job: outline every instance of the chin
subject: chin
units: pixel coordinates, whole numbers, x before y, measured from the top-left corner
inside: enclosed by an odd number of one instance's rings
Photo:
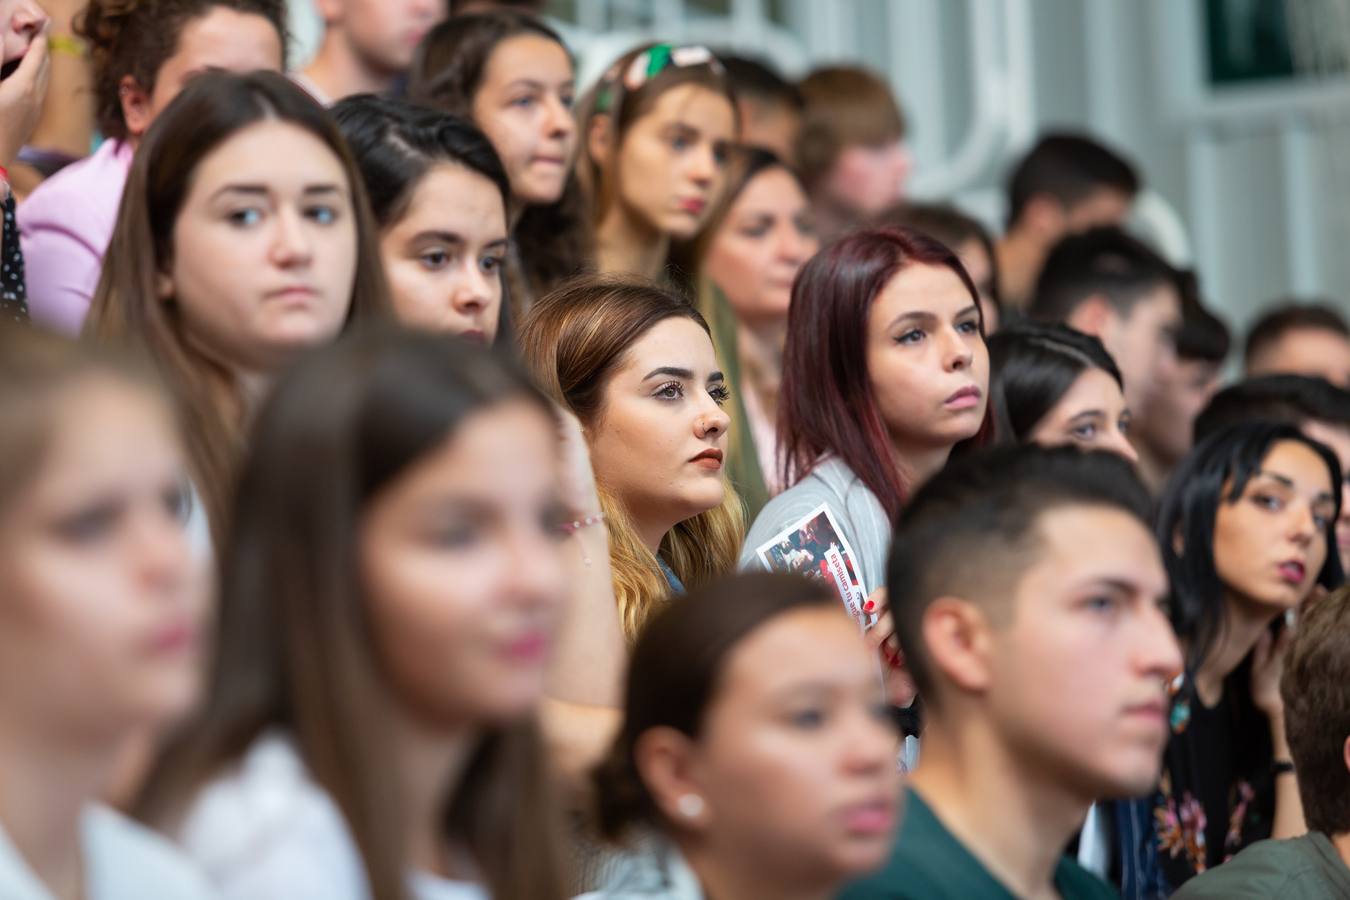
[[[684,241],[693,238],[700,230],[703,220],[702,215],[697,219],[691,219],[686,213],[676,218],[669,220],[664,230],[669,237],[677,241]]]

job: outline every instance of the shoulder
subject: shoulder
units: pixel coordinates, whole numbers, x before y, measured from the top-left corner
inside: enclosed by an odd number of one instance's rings
[[[18,208],[17,217],[22,232],[58,225],[64,230],[80,233],[110,231],[115,221],[131,158],[131,149],[121,142],[107,141],[92,155],[66,167],[38,186]]]
[[[828,504],[837,520],[845,515],[845,491],[839,489],[839,480],[835,474],[830,462],[825,462],[791,487],[771,499],[759,513],[746,536],[741,562],[743,568],[758,561],[756,551],[758,547],[793,525],[822,504]],[[848,523],[840,520],[841,528],[848,528]]]
[[[163,837],[109,809],[96,807],[86,813],[83,827],[88,857],[90,894],[103,900],[195,900],[212,896],[206,878],[179,850]]]
[[[314,782],[293,743],[282,733],[269,733],[258,738],[235,766],[207,784],[198,794],[181,829],[181,841],[191,857],[198,862],[224,898],[277,898],[322,897],[334,900],[364,900],[368,891],[359,852],[336,803]]]
[[[697,878],[674,846],[663,839],[648,834],[635,843],[631,852],[625,853],[612,869],[601,890],[584,895],[577,900],[705,900]]]
[[[1326,837],[1315,832],[1296,838],[1283,840],[1269,839],[1252,844],[1227,862],[1187,881],[1174,896],[1180,900],[1230,900],[1253,900],[1270,897],[1305,898],[1350,895],[1350,873]]]
[[[1055,885],[1066,900],[1115,900],[1120,894],[1106,882],[1069,857],[1064,856],[1055,870]]]

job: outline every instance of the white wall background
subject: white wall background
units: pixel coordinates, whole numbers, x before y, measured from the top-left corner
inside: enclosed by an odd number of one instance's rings
[[[1327,78],[1304,86],[1212,92],[1203,80],[1202,0],[554,0],[549,7],[580,54],[585,81],[636,40],[656,37],[699,40],[767,54],[791,75],[825,61],[860,61],[888,75],[909,115],[918,167],[914,193],[926,197],[955,197],[974,212],[997,221],[1002,179],[1011,161],[1047,126],[1092,130],[1136,159],[1155,195],[1140,210],[1138,226],[1177,262],[1198,265],[1207,297],[1239,327],[1266,303],[1283,294],[1326,294],[1350,313],[1350,84]],[[310,0],[292,0],[302,59],[318,38]],[[1350,12],[1350,0],[1286,0],[1310,8]],[[1349,14],[1325,37],[1350,46]]]

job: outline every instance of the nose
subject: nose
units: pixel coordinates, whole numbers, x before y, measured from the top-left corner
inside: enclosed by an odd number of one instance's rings
[[[793,221],[787,220],[779,224],[777,248],[778,258],[795,266],[800,266],[808,256],[807,246],[808,242],[801,234]]]
[[[1138,463],[1138,454],[1124,433],[1117,428],[1109,431],[1106,439],[1103,444],[1103,448],[1114,452],[1123,457],[1133,464]]]
[[[516,526],[508,547],[508,558],[504,567],[506,593],[516,605],[534,609],[551,607],[561,602],[564,579],[564,568],[559,542],[540,528],[537,520],[526,520]]]
[[[968,337],[956,331],[955,327],[948,327],[945,331],[945,340],[942,347],[944,366],[948,371],[962,371],[970,368],[974,354],[974,350]]]
[[[15,32],[31,39],[39,33],[48,20],[48,17],[40,5],[32,0],[24,0],[14,12],[11,21],[11,29]]]
[[[1144,627],[1141,631],[1137,650],[1139,670],[1151,678],[1169,680],[1181,671],[1183,666],[1183,657],[1171,623],[1157,606],[1148,603]]]
[[[1319,533],[1314,517],[1314,513],[1310,504],[1304,503],[1291,505],[1291,518],[1288,537],[1297,545],[1301,547],[1306,546],[1314,540]]]
[[[285,207],[274,217],[275,227],[271,249],[271,258],[273,263],[283,268],[306,265],[312,260],[312,247],[303,216],[295,208]]]
[[[571,111],[557,95],[552,95],[547,105],[548,115],[546,123],[546,132],[549,137],[563,139],[570,138],[575,130],[575,120]]]
[[[894,769],[898,737],[895,729],[879,719],[871,709],[858,709],[856,715],[852,717],[853,727],[849,729],[844,745],[844,765],[847,770],[854,773],[873,774]]]
[[[707,396],[705,403],[700,407],[695,426],[695,435],[702,439],[726,434],[730,424],[730,418],[723,408],[715,402],[711,396]]]
[[[706,189],[712,186],[720,168],[717,160],[715,148],[710,143],[703,145],[691,153],[689,167],[687,171],[688,177],[699,187]]]
[[[469,258],[465,262],[463,271],[452,288],[451,303],[455,310],[467,316],[473,316],[489,306],[494,295],[500,293],[500,281],[497,275],[484,272],[477,258]]]
[[[138,516],[133,537],[135,559],[139,576],[142,583],[158,592],[173,592],[182,586],[192,566],[192,551],[188,541],[186,529],[181,521],[161,509]]]

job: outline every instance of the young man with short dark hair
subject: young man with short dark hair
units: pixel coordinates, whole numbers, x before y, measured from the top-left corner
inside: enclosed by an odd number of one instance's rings
[[[321,45],[314,59],[301,71],[291,76],[318,101],[327,106],[351,95],[362,93],[387,93],[411,65],[414,53],[423,36],[447,14],[447,0],[316,0],[315,5],[324,22],[325,30]]]
[[[1037,321],[1060,322],[1099,338],[1122,372],[1126,404],[1136,416],[1144,414],[1148,400],[1158,383],[1170,380],[1175,364],[1175,337],[1182,324],[1181,296],[1175,271],[1149,247],[1118,228],[1101,227],[1067,237],[1054,248],[1042,270],[1028,314]]]
[[[1249,331],[1244,354],[1246,375],[1251,376],[1273,374],[1301,374],[1321,377],[1342,388],[1350,388],[1350,327],[1345,318],[1328,304],[1287,302],[1269,310],[1259,318]]]
[[[1220,866],[1189,880],[1174,896],[1179,900],[1315,900],[1350,897],[1350,587],[1344,587],[1327,597],[1316,600],[1304,609],[1287,653],[1280,688],[1284,703],[1286,731],[1309,833],[1299,838],[1257,842]]]
[[[888,571],[889,604],[905,659],[926,705],[920,760],[910,780],[904,819],[890,862],[878,874],[845,890],[843,900],[989,900],[1116,897],[1114,890],[1062,854],[1096,799],[1144,794],[1155,786],[1167,737],[1167,683],[1182,667],[1180,651],[1162,606],[1169,590],[1159,551],[1148,524],[1149,495],[1125,459],[1105,452],[1027,445],[998,448],[955,460],[917,492],[897,523]]]
[[[747,56],[719,53],[718,57],[722,62],[735,95],[741,124],[740,143],[769,150],[790,166],[796,167],[796,144],[801,126],[804,101],[799,89],[763,60]]]
[[[1084,134],[1053,133],[1044,135],[1013,169],[1007,185],[1008,224],[1005,235],[996,247],[1003,302],[1021,310],[1029,303],[1038,275],[1051,249],[1065,237],[1097,226],[1122,224],[1141,185],[1135,168],[1120,155]]]

